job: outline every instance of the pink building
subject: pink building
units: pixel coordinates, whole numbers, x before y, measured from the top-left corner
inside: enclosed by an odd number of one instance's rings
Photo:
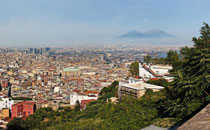
[[[24,102],[20,102],[16,104],[12,105],[12,118],[16,117],[20,117],[25,118],[30,115],[33,114],[34,114],[34,113],[36,109],[36,103],[31,101],[22,101]]]

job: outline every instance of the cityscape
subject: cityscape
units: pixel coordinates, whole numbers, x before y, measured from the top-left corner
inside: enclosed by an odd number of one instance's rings
[[[0,130],[210,130],[210,26],[208,0],[198,1],[185,1],[179,0],[171,2],[166,0],[160,1],[150,0],[116,1],[108,0],[104,1],[90,0],[85,1],[77,0],[56,0],[52,1],[48,0],[16,0],[12,1],[0,1],[0,126]]]
[[[172,49],[178,49],[180,48],[168,47],[166,48],[154,47],[148,50],[137,46],[132,46],[129,48],[119,48],[115,46],[105,48],[103,47],[89,48],[81,48],[77,47],[73,48],[52,48],[48,47],[42,48],[31,48],[11,49],[1,48],[1,65],[0,63],[1,71],[1,100],[2,118],[9,118],[10,112],[12,118],[19,117],[26,117],[35,112],[35,109],[46,107],[50,107],[54,110],[56,110],[60,107],[75,107],[77,99],[81,103],[85,102],[83,106],[81,106],[82,109],[91,101],[97,100],[100,92],[103,88],[111,85],[113,81],[126,82],[130,75],[129,68],[134,61],[143,62],[145,56],[150,55],[154,58],[162,58],[166,56],[168,51]],[[27,105],[31,107],[29,112],[23,113],[24,110],[18,113],[17,111],[12,111],[13,107],[18,107],[18,104],[23,105]]]

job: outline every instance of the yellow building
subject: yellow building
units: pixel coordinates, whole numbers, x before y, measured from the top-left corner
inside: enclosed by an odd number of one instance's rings
[[[11,76],[13,75],[13,72],[12,71],[8,71],[7,74]]]
[[[3,108],[0,112],[0,119],[10,118],[9,117],[10,114],[9,113],[9,108]]]
[[[63,76],[66,76],[72,78],[78,78],[80,76],[80,72],[79,69],[75,68],[65,68],[62,73]]]
[[[32,86],[35,86],[36,85],[36,81],[32,81]]]

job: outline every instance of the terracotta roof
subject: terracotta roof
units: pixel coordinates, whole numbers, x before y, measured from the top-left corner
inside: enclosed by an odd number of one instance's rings
[[[83,93],[90,94],[99,94],[99,92],[97,91],[86,91]]]
[[[21,104],[33,105],[37,103],[30,101],[22,101],[24,102],[20,102],[18,103],[13,105],[13,106]]]
[[[161,76],[157,74],[145,65],[143,65],[143,68],[149,72],[154,76],[157,77],[161,77]]]
[[[73,90],[73,92],[79,93],[81,91],[79,90]]]
[[[95,101],[95,99],[90,99],[88,100],[82,100],[81,103],[81,109],[84,109],[85,106],[91,102]]]

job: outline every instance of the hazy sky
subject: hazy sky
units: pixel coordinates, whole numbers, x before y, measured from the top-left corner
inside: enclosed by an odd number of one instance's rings
[[[108,41],[113,39],[118,36],[131,30],[146,31],[156,29],[161,29],[176,36],[184,42],[189,42],[193,36],[198,36],[200,27],[202,26],[202,22],[210,23],[210,10],[209,6],[210,2],[209,0],[0,0],[0,45],[4,45],[9,44],[13,45],[34,44],[64,44],[89,41]]]

